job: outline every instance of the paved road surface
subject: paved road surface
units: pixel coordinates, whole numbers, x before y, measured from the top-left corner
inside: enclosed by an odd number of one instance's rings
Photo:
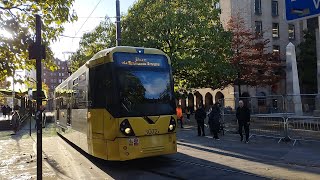
[[[210,136],[204,137],[198,137],[194,127],[192,126],[186,126],[183,130],[179,129],[178,136],[178,153],[173,155],[143,159],[126,162],[108,162],[87,156],[83,155],[57,136],[49,137],[45,137],[43,141],[44,155],[44,179],[134,179],[150,179],[155,180],[160,179],[320,179],[320,144],[316,143],[308,143],[302,142],[293,147],[291,143],[277,143],[276,139],[256,138],[251,139],[249,144],[240,143],[238,136],[229,134],[222,136],[220,141],[214,141]],[[22,177],[35,177],[35,168],[36,162],[33,151],[35,147],[34,139],[26,138],[19,139],[20,135],[14,135],[11,140],[0,140],[0,154],[7,154],[0,157],[0,175],[5,179],[14,179],[22,175]],[[10,174],[10,176],[3,176],[6,174]],[[33,155],[31,159],[29,155]]]

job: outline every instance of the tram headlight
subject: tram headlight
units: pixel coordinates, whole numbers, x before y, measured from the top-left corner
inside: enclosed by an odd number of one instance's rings
[[[170,122],[168,128],[168,132],[173,132],[176,128],[176,120],[172,117],[171,116]]]
[[[135,136],[135,134],[128,120],[129,119],[126,119],[122,121],[120,125],[120,131],[126,136]]]
[[[130,134],[131,130],[130,128],[126,128],[125,131],[126,134]]]

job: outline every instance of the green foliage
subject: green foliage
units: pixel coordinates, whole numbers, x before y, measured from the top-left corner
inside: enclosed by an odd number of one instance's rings
[[[212,6],[219,0],[204,0],[200,4],[198,0],[141,0],[136,3],[122,19],[122,45],[144,47],[157,48],[162,50],[170,56],[173,69],[173,75],[175,80],[176,90],[183,91],[190,88],[200,88],[204,87],[219,88],[227,85],[235,76],[235,70],[230,64],[229,60],[231,53],[231,33],[224,31],[219,18],[220,10]],[[115,46],[115,26],[108,21],[104,21],[93,31],[84,35],[81,40],[80,47],[77,52],[70,57],[72,66],[71,67],[73,72],[91,58],[94,54],[103,49],[110,47]]]
[[[175,84],[179,85],[179,89],[190,88],[200,88],[205,87],[220,88],[228,84],[235,74],[234,70],[228,61],[231,53],[231,34],[225,31],[222,26],[219,17],[220,9],[216,9],[213,5],[219,0],[203,0],[200,4],[198,0],[140,0],[129,10],[128,14],[124,17],[122,25],[123,25],[122,44],[132,46],[151,47],[161,49],[170,56],[172,62]]]
[[[100,23],[92,32],[88,33],[86,33],[83,35],[79,44],[80,46],[78,50],[70,57],[71,63],[71,71],[74,72],[93,56],[93,55],[102,50],[111,47],[115,46],[116,42],[115,33],[115,25],[108,20],[105,20]]]
[[[317,91],[317,77],[317,65],[316,42],[315,31],[304,31],[304,41],[302,42],[298,45],[299,51],[298,50],[299,53],[297,58],[298,62],[298,67],[299,75],[303,93],[316,93]]]
[[[53,63],[53,54],[49,47],[50,43],[56,40],[63,31],[63,23],[74,21],[78,18],[75,13],[71,11],[71,7],[74,1],[75,0],[40,0],[36,1],[32,0],[8,0],[0,2],[0,76],[0,80],[4,79],[8,76],[12,76],[13,69],[25,69],[29,70],[35,67],[35,60],[28,60],[28,46],[35,38],[35,15],[37,14],[41,15],[43,24],[42,27],[42,39],[43,43],[47,48],[47,59],[44,61],[46,66],[51,69],[57,69]],[[8,33],[10,35],[3,35]]]

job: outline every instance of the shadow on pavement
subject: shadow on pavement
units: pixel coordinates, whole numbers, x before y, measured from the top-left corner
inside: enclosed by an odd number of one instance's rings
[[[278,144],[276,139],[265,138],[257,137],[253,139],[247,144],[241,143],[239,135],[233,135],[227,134],[224,136],[220,136],[221,140],[217,141],[212,138],[208,136],[204,137],[200,137],[196,136],[196,129],[190,126],[188,130],[184,129],[180,129],[178,133],[178,145],[220,155],[242,159],[254,162],[257,162],[269,165],[286,168],[290,170],[307,172],[314,173],[320,173],[320,169],[315,170],[309,167],[320,167],[320,158],[313,162],[309,160],[315,158],[320,150],[320,146],[318,144],[317,146],[313,145],[306,147],[294,147],[290,144],[282,143]],[[291,152],[295,152],[296,151],[300,151],[302,157],[289,156]],[[314,152],[313,157],[305,151],[311,148]],[[308,168],[305,168],[306,165]]]
[[[85,152],[64,138],[59,136],[84,156],[96,166],[104,172],[110,176],[115,179],[151,179],[155,177],[166,179],[235,179],[267,179],[258,175],[250,173],[219,164],[208,161],[187,155],[187,154],[180,153],[169,155],[139,159],[121,162],[122,161],[108,161],[97,158],[90,155]],[[201,161],[201,163],[194,163]]]

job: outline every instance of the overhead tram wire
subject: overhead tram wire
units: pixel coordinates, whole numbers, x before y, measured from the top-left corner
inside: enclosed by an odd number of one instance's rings
[[[102,18],[110,20],[113,18],[117,18],[116,17],[112,17],[106,16],[104,17],[81,17],[84,18],[92,18],[99,19],[97,18],[101,19],[99,18],[103,19]],[[65,35],[60,35],[60,37],[70,38],[75,39],[73,38],[81,39],[82,37],[73,36]]]
[[[99,0],[99,1],[94,8],[90,14],[86,19],[85,22],[81,25],[80,29],[76,32],[75,37],[77,36],[77,35],[86,23],[96,9],[102,0]]]
[[[70,36],[66,35],[59,35],[60,37],[71,38],[79,38],[79,39],[83,37]]]

